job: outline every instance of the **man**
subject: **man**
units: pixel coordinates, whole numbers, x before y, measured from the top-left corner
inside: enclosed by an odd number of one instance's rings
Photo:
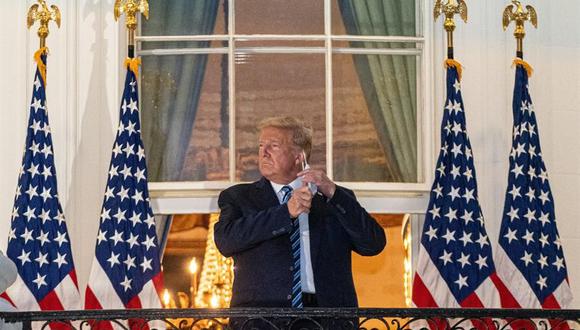
[[[291,117],[277,117],[264,120],[260,125],[258,165],[262,178],[254,183],[236,185],[225,190],[219,195],[220,219],[214,227],[215,244],[223,255],[234,259],[235,271],[231,307],[354,307],[358,305],[351,270],[351,251],[368,256],[379,254],[387,243],[383,229],[358,203],[352,191],[337,185],[320,170],[308,169],[305,165],[312,148],[312,132],[296,119]]]

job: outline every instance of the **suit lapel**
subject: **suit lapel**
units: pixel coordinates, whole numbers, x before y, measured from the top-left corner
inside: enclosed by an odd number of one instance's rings
[[[316,263],[320,248],[320,243],[323,230],[322,229],[326,205],[325,198],[317,193],[313,198],[311,210],[309,217],[310,245],[311,262],[313,267],[317,264]],[[263,177],[260,180],[254,183],[256,193],[252,197],[256,205],[267,208],[279,205],[279,201],[269,181]]]
[[[256,194],[251,197],[259,207],[265,207],[267,208],[279,205],[279,201],[269,181],[263,177],[260,180],[254,183]]]

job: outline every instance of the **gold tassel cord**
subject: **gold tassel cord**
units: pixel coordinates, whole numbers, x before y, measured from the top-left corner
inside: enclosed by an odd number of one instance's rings
[[[445,68],[454,67],[457,69],[459,81],[462,77],[462,72],[463,68],[461,64],[457,61],[453,59],[449,59],[445,60]]]
[[[41,48],[35,52],[34,57],[36,63],[40,73],[43,80],[43,81],[45,88],[47,84],[46,79],[46,64],[42,61],[41,56],[43,55],[47,55],[48,53],[48,49],[47,47],[43,47]]]
[[[519,58],[515,58],[513,62],[513,66],[515,66],[519,65],[523,66],[526,71],[527,71],[528,77],[531,77],[533,73],[533,69],[530,64],[523,60]]]
[[[124,64],[125,68],[126,67],[134,73],[136,78],[138,77],[139,67],[141,64],[141,59],[139,58],[126,58]]]

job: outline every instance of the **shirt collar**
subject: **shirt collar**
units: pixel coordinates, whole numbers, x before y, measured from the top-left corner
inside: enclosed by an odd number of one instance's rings
[[[269,182],[271,183],[273,190],[277,193],[275,194],[280,194],[281,189],[285,186],[289,186],[294,190],[300,187],[302,183],[302,178],[299,177],[290,183],[286,184],[279,184],[272,181]]]

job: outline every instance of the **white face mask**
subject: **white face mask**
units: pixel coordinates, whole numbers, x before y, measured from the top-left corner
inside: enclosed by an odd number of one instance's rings
[[[304,151],[302,151],[302,170],[306,170],[311,168],[310,167],[306,159],[306,155]],[[314,196],[317,192],[317,186],[312,183],[309,183],[308,185],[311,192]],[[299,186],[303,185],[302,184],[302,178],[299,177]]]

